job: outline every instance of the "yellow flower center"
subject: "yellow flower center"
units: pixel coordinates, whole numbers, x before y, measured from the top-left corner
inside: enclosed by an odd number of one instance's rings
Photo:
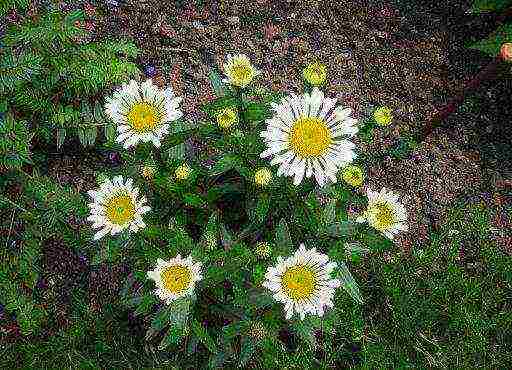
[[[392,207],[389,203],[385,202],[379,202],[369,207],[370,221],[373,227],[374,227],[378,230],[383,231],[387,230],[396,223],[396,219],[394,211]]]
[[[186,164],[181,164],[175,171],[175,175],[178,180],[184,180],[188,178],[191,172],[191,168]]]
[[[161,117],[160,113],[158,111],[154,106],[147,102],[136,102],[131,108],[127,115],[127,120],[129,124],[135,131],[140,132],[144,132],[153,131],[155,127],[160,123]]]
[[[391,109],[386,107],[382,107],[377,109],[374,113],[374,118],[377,123],[382,126],[386,126],[388,125],[392,122],[393,118]]]
[[[252,81],[254,73],[253,69],[251,65],[245,62],[241,61],[242,62],[235,62],[232,67],[229,74],[233,85],[242,87],[246,85]]]
[[[307,66],[305,70],[304,71],[304,76],[305,78],[310,84],[315,85],[319,85],[323,83],[325,81],[326,77],[326,67],[322,63],[316,62]]]
[[[353,186],[359,186],[362,184],[363,180],[363,175],[362,171],[359,167],[353,166],[347,166],[343,171],[343,177],[344,181]]]
[[[271,248],[269,244],[267,242],[261,241],[256,245],[256,253],[260,258],[264,259],[269,257],[271,252]]]
[[[315,291],[317,282],[315,273],[310,267],[303,265],[297,265],[287,269],[282,277],[282,288],[289,297],[295,300],[301,300],[310,297]]]
[[[324,121],[316,117],[299,117],[292,126],[289,139],[292,150],[299,156],[303,158],[314,157],[318,157],[325,154],[332,142],[331,133]]]
[[[266,168],[262,168],[255,172],[255,182],[256,184],[261,186],[265,186],[269,184],[272,176],[271,171]]]
[[[235,109],[231,108],[224,108],[217,116],[217,122],[219,126],[225,129],[229,128],[231,126],[236,122],[237,118],[237,112]]]
[[[164,284],[165,289],[171,292],[176,294],[181,292],[185,290],[189,287],[191,281],[192,275],[189,268],[185,266],[181,265],[173,265],[168,267],[163,271],[161,273],[161,278]]]
[[[105,206],[105,210],[106,216],[112,224],[122,225],[134,219],[135,211],[135,206],[133,201],[131,197],[128,195],[121,194],[123,195],[117,195],[109,199]]]

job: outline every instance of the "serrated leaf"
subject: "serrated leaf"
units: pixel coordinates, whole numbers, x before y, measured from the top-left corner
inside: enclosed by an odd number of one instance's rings
[[[180,144],[166,150],[166,155],[169,160],[174,161],[172,160],[182,161],[185,157],[186,148],[184,143],[180,143]]]
[[[500,26],[492,35],[487,38],[477,42],[469,47],[471,48],[479,50],[488,54],[492,56],[496,56],[500,53],[501,47],[503,43],[508,43],[512,42],[512,23],[508,23]]]
[[[290,234],[289,228],[287,223],[285,219],[281,219],[276,229],[275,234],[275,244],[276,252],[281,255],[285,255],[290,254],[293,247],[293,243]]]
[[[327,236],[336,237],[349,236],[353,234],[355,232],[356,228],[353,222],[351,221],[343,221],[339,222],[336,222],[326,227],[325,233]]]
[[[215,94],[218,98],[224,96],[225,92],[225,88],[221,78],[218,73],[213,70],[212,69],[209,73],[209,79]]]
[[[196,320],[194,319],[191,323],[191,329],[192,331],[202,344],[212,353],[217,353],[217,347],[214,341],[209,334],[206,328]]]
[[[56,137],[57,145],[57,149],[60,149],[64,142],[66,137],[66,130],[64,129],[57,129]]]
[[[217,162],[210,171],[210,175],[213,176],[219,175],[228,171],[234,169],[241,164],[241,158],[235,155],[226,155],[218,160]]]
[[[354,300],[360,304],[364,302],[360,292],[359,288],[356,282],[345,263],[342,261],[338,261],[337,277],[340,281],[342,286],[345,290]]]

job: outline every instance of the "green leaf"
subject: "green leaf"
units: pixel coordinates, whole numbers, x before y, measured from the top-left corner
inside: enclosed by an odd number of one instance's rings
[[[225,225],[221,225],[220,227],[221,231],[220,233],[221,239],[221,244],[225,247],[229,247],[233,244],[234,240],[234,238],[231,232],[226,229]]]
[[[500,26],[492,35],[485,39],[477,42],[469,47],[472,49],[476,49],[486,53],[492,56],[496,56],[500,53],[501,47],[503,43],[508,43],[512,42],[512,23],[508,23]]]
[[[213,167],[210,171],[210,176],[214,176],[219,175],[228,171],[236,168],[241,165],[242,161],[240,157],[236,155],[228,154],[221,158],[220,159]]]
[[[274,304],[275,300],[270,292],[266,289],[261,288],[257,287],[248,289],[248,296],[249,302],[254,309],[259,309],[264,307],[268,307]]]
[[[245,102],[244,111],[244,117],[245,121],[252,122],[259,122],[265,120],[268,116],[268,111],[267,107],[263,104],[255,102]]]
[[[86,147],[88,145],[88,141],[86,133],[86,130],[83,128],[78,128],[77,131],[78,137],[80,142],[82,146]]]
[[[212,187],[208,190],[207,197],[208,202],[213,202],[222,197],[223,195],[233,193],[240,194],[242,191],[242,187],[240,183],[224,183],[224,184]]]
[[[185,334],[185,326],[171,326],[168,330],[166,334],[158,346],[159,350],[163,350],[167,348],[169,346],[178,345],[181,341]]]
[[[360,304],[363,304],[363,299],[360,293],[359,288],[357,284],[345,263],[342,261],[338,261],[337,277],[340,281],[342,286],[346,291],[354,300]]]
[[[281,219],[276,229],[275,234],[275,245],[276,253],[280,255],[290,255],[293,247],[293,243],[290,234],[289,228],[287,223],[285,219]]]
[[[336,220],[336,200],[332,199],[331,199],[325,207],[322,213],[322,217],[324,225],[329,225],[333,224]]]
[[[315,348],[316,344],[316,338],[314,334],[315,327],[311,324],[309,316],[307,319],[303,320],[294,321],[291,326],[299,337],[300,338],[311,346],[311,348]]]
[[[218,351],[216,344],[212,338],[209,334],[206,328],[196,320],[194,319],[191,323],[191,329],[192,331],[203,345],[212,353],[217,353]]]
[[[260,224],[264,222],[267,217],[269,211],[270,205],[270,199],[268,195],[266,194],[260,194],[257,199],[256,204],[254,208],[250,213],[251,216],[254,221]]]
[[[474,0],[472,7],[472,12],[479,14],[479,13],[494,12],[500,12],[507,9],[508,7],[512,6],[512,0]]]
[[[157,302],[156,298],[153,294],[141,296],[141,299],[134,313],[137,317],[137,315],[146,314],[150,312],[152,308]]]
[[[243,337],[241,341],[240,358],[240,365],[241,367],[245,367],[255,353],[256,347],[251,337]]]
[[[66,130],[64,129],[59,129],[61,128],[57,129],[56,137],[57,141],[57,149],[60,149],[64,142],[66,137]]]
[[[173,160],[182,161],[185,157],[186,148],[184,143],[181,143],[171,148],[166,150],[166,156],[169,160]]]
[[[200,196],[196,194],[188,193],[183,195],[183,199],[184,203],[192,207],[194,207],[198,208],[203,207],[206,203],[204,199]]]
[[[96,140],[97,134],[97,130],[96,126],[90,126],[86,128],[85,132],[88,146],[93,146]]]
[[[165,307],[158,311],[156,315],[153,319],[151,323],[151,327],[156,330],[162,330],[169,322],[172,308],[169,306],[170,307]]]
[[[212,69],[209,73],[209,79],[215,94],[217,97],[221,97],[225,95],[225,90],[224,85],[221,78],[218,73],[217,73],[213,70]]]
[[[105,137],[109,143],[113,143],[115,141],[116,137],[116,129],[114,124],[108,123],[104,125],[104,133]]]
[[[352,235],[355,232],[356,228],[353,222],[351,221],[343,221],[339,222],[336,222],[330,225],[328,225],[325,231],[325,235],[333,237],[337,237],[348,236]]]
[[[360,242],[353,242],[351,243],[347,243],[344,245],[345,253],[345,258],[351,258],[352,260],[353,261],[357,261],[368,253],[370,252],[370,250]]]

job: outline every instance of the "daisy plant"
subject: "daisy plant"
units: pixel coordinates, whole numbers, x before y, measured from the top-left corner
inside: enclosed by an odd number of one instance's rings
[[[259,155],[263,158],[271,157],[270,165],[279,165],[277,176],[283,175],[293,177],[293,183],[298,186],[304,178],[314,176],[319,186],[325,185],[328,180],[335,183],[338,170],[354,160],[356,156],[355,150],[356,146],[349,138],[354,136],[358,132],[357,120],[351,117],[351,109],[340,106],[335,107],[336,99],[327,98],[318,88],[314,88],[311,94],[306,93],[301,96],[292,95],[283,99],[277,104],[273,104],[273,117],[266,120],[266,130],[259,135],[264,139],[267,149]]]
[[[107,98],[105,109],[106,114],[117,126],[118,135],[116,141],[122,143],[125,149],[130,148],[140,142],[151,142],[157,147],[161,147],[161,141],[168,132],[170,124],[180,118],[183,114],[179,108],[182,98],[175,96],[170,86],[163,91],[154,85],[151,78],[141,83],[132,80],[117,90],[112,97]]]
[[[128,230],[131,232],[136,232],[140,229],[146,227],[142,219],[142,215],[152,209],[145,204],[147,201],[145,196],[139,197],[139,192],[138,188],[133,186],[133,179],[128,179],[124,180],[122,176],[117,176],[111,180],[107,180],[102,183],[99,189],[88,192],[93,202],[89,205],[91,213],[87,220],[93,223],[92,227],[100,230],[94,235],[94,239],[97,240],[108,234],[114,235],[124,230]]]
[[[265,276],[266,280],[262,285],[272,291],[276,300],[283,303],[286,314],[286,318],[290,319],[296,312],[303,320],[308,313],[314,315],[323,316],[325,308],[333,306],[333,300],[335,289],[339,287],[341,283],[338,279],[333,279],[330,277],[331,273],[337,266],[335,262],[329,262],[328,256],[318,252],[313,248],[308,251],[302,243],[296,252],[291,256],[285,259],[279,257],[276,267],[269,267]]]
[[[367,188],[368,205],[366,210],[362,215],[357,218],[357,222],[368,222],[369,225],[377,230],[390,239],[393,239],[395,235],[402,231],[407,231],[408,228],[406,223],[407,219],[407,213],[404,205],[400,203],[398,195],[391,191],[383,187],[379,193]]]
[[[316,86],[306,92],[271,92],[258,85],[258,71],[246,55],[229,56],[220,69],[225,75],[224,83],[216,73],[209,74],[217,96],[201,106],[203,118],[189,123],[180,111],[180,99],[167,87],[159,88],[150,80],[123,84],[107,101],[106,112],[117,126],[119,146],[109,146],[119,151],[124,172],[121,177],[115,168],[98,182],[99,189],[88,192],[92,199],[89,220],[96,231],[92,239],[101,239],[97,246],[115,259],[123,260],[132,267],[122,292],[123,302],[145,324],[147,344],[159,351],[173,349],[179,355],[184,340],[202,344],[225,366],[248,363],[237,349],[237,337],[255,350],[271,343],[280,343],[279,333],[285,331],[299,332],[300,339],[311,344],[314,331],[335,329],[349,307],[358,316],[364,300],[347,266],[345,245],[363,243],[390,246],[389,236],[405,226],[405,212],[394,195],[368,193],[368,210],[359,217],[373,227],[367,228],[348,213],[350,207],[363,208],[367,199],[358,189],[365,181],[362,168],[353,161],[358,157],[359,121],[351,109]]]

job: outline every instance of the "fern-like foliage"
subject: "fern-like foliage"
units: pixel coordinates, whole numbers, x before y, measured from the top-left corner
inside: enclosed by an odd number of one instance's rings
[[[17,168],[21,167],[25,163],[30,163],[30,143],[32,136],[28,129],[26,122],[21,121],[17,121],[10,115],[6,115],[0,119],[0,167],[4,167],[8,169]]]
[[[110,86],[117,85],[139,74],[138,67],[131,61],[140,52],[132,42],[107,40],[92,42],[85,41],[86,32],[79,27],[85,16],[82,9],[64,13],[56,9],[50,9],[37,20],[27,18],[20,24],[9,27],[2,41],[7,46],[0,50],[0,100],[5,100],[10,108],[24,115],[30,124],[29,128],[41,141],[55,140],[59,148],[70,135],[77,136],[82,144],[88,146],[94,144],[99,132],[104,131],[108,142],[112,139],[111,127],[101,114],[97,114],[101,92]]]
[[[22,11],[28,9],[28,8],[30,4],[30,0],[2,0],[0,3],[0,17],[4,16],[9,12],[13,10]]]

